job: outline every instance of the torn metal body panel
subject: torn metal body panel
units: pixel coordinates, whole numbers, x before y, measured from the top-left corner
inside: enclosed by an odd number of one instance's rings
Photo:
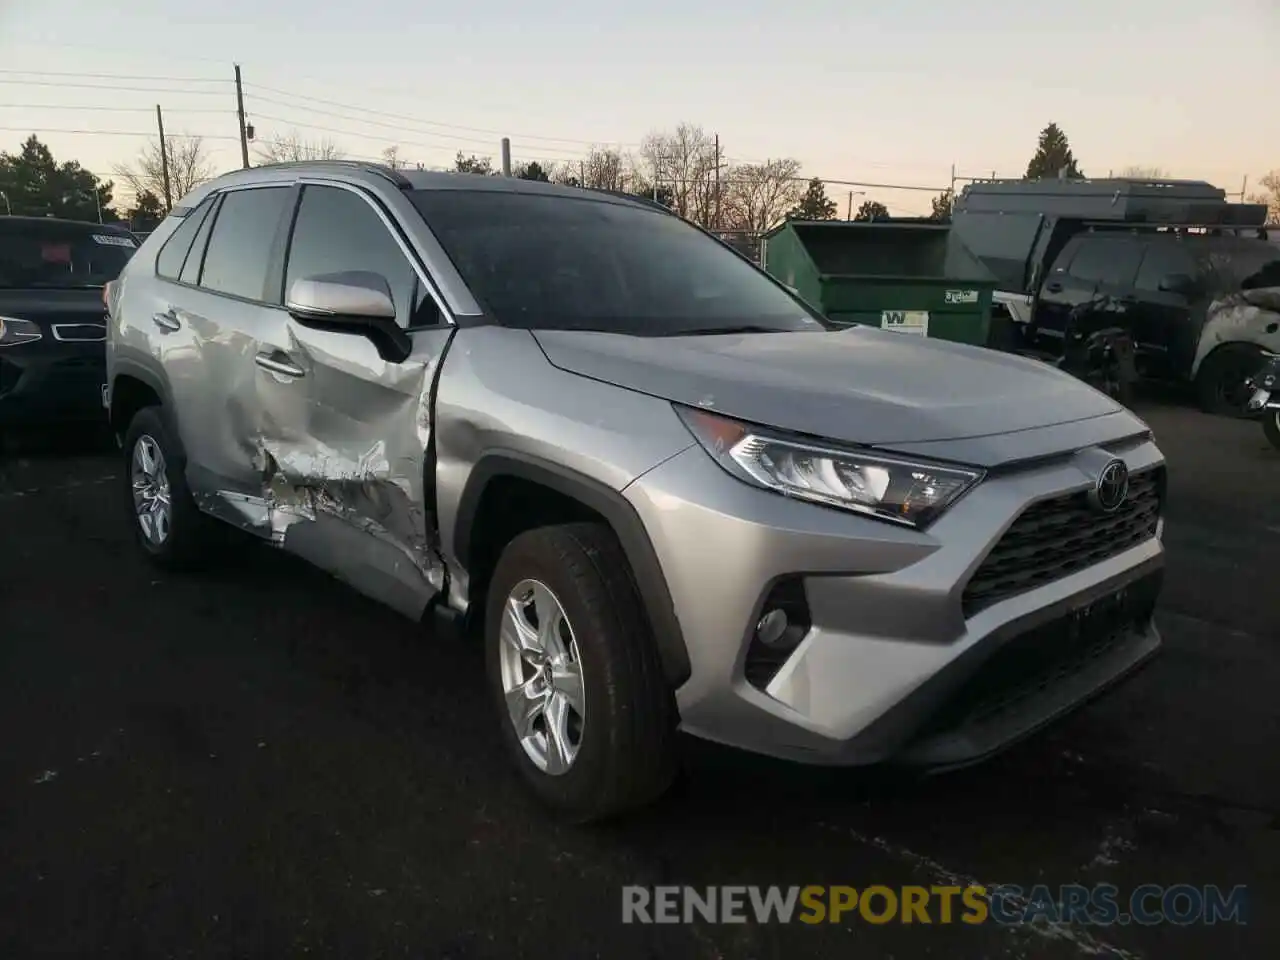
[[[414,350],[407,360],[396,365],[382,360],[368,340],[308,329],[287,320],[283,352],[301,373],[295,376],[255,366],[252,382],[228,397],[226,409],[241,430],[234,448],[224,451],[241,476],[252,477],[252,483],[221,484],[196,499],[203,510],[303,558],[406,615],[417,618],[445,583],[435,526],[425,509],[424,468],[432,433],[430,394],[451,329],[414,332]]]
[[[413,333],[414,348],[409,358],[397,365],[381,359],[367,339],[311,329],[290,323],[288,355],[305,371],[305,398],[276,396],[269,387],[264,393],[256,461],[260,468],[261,494],[266,506],[266,537],[415,619],[445,584],[434,523],[425,510],[424,467],[432,435],[429,395],[452,329],[444,328]]]
[[[1271,352],[1280,352],[1280,287],[1267,287],[1240,291],[1214,300],[1207,309],[1192,368],[1192,377],[1196,375],[1204,359],[1220,345],[1230,343],[1249,343]]]

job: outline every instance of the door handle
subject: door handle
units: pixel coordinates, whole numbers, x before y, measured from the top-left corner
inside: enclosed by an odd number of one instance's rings
[[[1046,286],[1046,290],[1054,293],[1061,292],[1063,288],[1061,283],[1057,281],[1050,281]]]
[[[155,313],[152,318],[154,324],[161,329],[167,332],[177,331],[181,328],[181,324],[174,310],[170,308],[163,311]]]
[[[291,377],[305,377],[305,371],[279,353],[258,353],[255,357],[255,363],[260,367],[274,373]]]

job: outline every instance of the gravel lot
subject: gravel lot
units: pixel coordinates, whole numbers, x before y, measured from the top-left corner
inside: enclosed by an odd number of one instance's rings
[[[663,957],[1132,957],[1277,956],[1280,922],[1265,906],[1280,897],[1280,456],[1267,447],[1259,427],[1169,406],[1143,409],[1171,460],[1168,578],[1160,622],[1167,644],[1161,657],[1122,689],[999,759],[964,772],[913,784],[875,773],[800,769],[688,743],[688,776],[668,802],[632,822],[583,830],[553,824],[531,803],[503,757],[481,679],[478,650],[442,643],[295,561],[265,549],[250,551],[238,568],[195,579],[156,574],[135,555],[121,501],[119,457],[71,449],[7,457],[0,467],[0,957],[201,957]],[[960,925],[622,926],[619,889],[626,884],[932,884],[972,881],[988,883],[1249,884],[1252,908],[1248,926],[1075,928],[1050,932]]]

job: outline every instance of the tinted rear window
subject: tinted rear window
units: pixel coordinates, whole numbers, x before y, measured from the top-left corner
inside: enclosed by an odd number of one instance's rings
[[[674,216],[631,203],[498,191],[437,190],[415,192],[411,197],[472,292],[499,324],[536,329],[574,329],[662,336],[748,326],[774,331],[824,329],[797,301],[741,257]]]
[[[107,230],[94,230],[91,225],[85,225],[0,218],[0,288],[73,288],[100,287],[116,278],[136,250],[136,242],[131,236]]]
[[[1189,237],[1185,242],[1197,266],[1197,277],[1207,289],[1209,295],[1221,295],[1243,289],[1280,285],[1280,247],[1259,240],[1211,237],[1207,238]]]

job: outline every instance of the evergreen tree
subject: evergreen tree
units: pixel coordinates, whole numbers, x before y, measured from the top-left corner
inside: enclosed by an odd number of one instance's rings
[[[867,221],[888,220],[891,215],[887,207],[878,201],[869,200],[862,203],[854,217],[854,221]]]
[[[1056,179],[1063,170],[1067,179],[1083,179],[1084,175],[1079,169],[1065,133],[1057,124],[1051,122],[1040,132],[1037,150],[1028,166],[1024,179]]]
[[[951,219],[954,197],[952,191],[949,189],[944,191],[932,200],[932,212],[929,219],[940,222],[947,222]]]
[[[75,161],[56,162],[48,146],[32,135],[23,143],[18,154],[0,153],[0,189],[8,202],[3,211],[19,215],[48,216],[97,222],[100,210],[103,222],[116,222],[119,218],[111,208],[113,184],[109,181],[101,181]]]
[[[828,220],[836,218],[837,204],[825,194],[825,186],[821,180],[815,177],[810,180],[805,192],[797,204],[787,214],[787,219],[806,220]]]

